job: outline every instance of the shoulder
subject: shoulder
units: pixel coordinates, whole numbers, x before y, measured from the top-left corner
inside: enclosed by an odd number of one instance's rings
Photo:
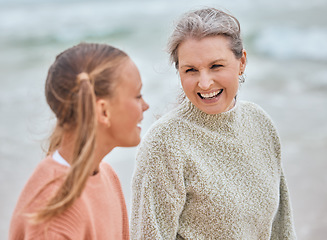
[[[268,113],[262,108],[258,105],[254,103],[243,101],[240,102],[240,107],[242,114],[244,117],[242,118],[244,126],[247,128],[257,132],[262,136],[264,136],[264,137],[263,141],[267,141],[271,143],[274,147],[276,152],[280,153],[280,141],[278,131],[275,125],[275,124]]]
[[[68,167],[63,166],[56,162],[49,156],[48,156],[40,162],[37,166],[32,174],[26,183],[21,193],[18,203],[19,204],[20,202],[25,203],[29,200],[33,198],[48,198],[57,188],[62,181],[63,177],[68,172]]]
[[[115,171],[114,170],[110,164],[104,161],[103,160],[100,164],[100,171],[103,171],[104,174],[109,175],[116,175]]]
[[[243,100],[239,102],[239,104],[241,111],[245,111],[249,113],[259,115],[268,116],[268,115],[264,109],[262,107],[255,103]]]
[[[174,136],[177,136],[183,132],[183,128],[187,127],[187,125],[179,107],[177,107],[164,115],[154,122],[149,128],[142,139],[143,143],[145,141],[161,141],[165,139],[166,138],[170,138]],[[175,134],[170,134],[173,133]]]
[[[255,103],[246,101],[240,101],[239,104],[240,111],[243,117],[244,118],[248,119],[250,121],[254,121],[258,123],[261,123],[263,126],[275,128],[275,125],[271,117],[270,116],[262,107]]]
[[[40,177],[46,181],[49,179],[56,178],[66,174],[69,170],[69,167],[63,165],[53,160],[52,156],[48,155],[50,156],[45,157],[37,166],[33,174],[32,175],[33,178]]]
[[[28,192],[33,195],[37,193],[41,188],[44,191],[49,193],[53,191],[61,184],[64,177],[68,173],[69,168],[60,164],[56,162],[49,156],[48,156],[40,162],[29,179],[24,188],[25,192]],[[45,196],[48,194],[41,194]]]
[[[38,231],[39,227],[30,225],[27,218],[23,214],[33,212],[37,209],[46,204],[49,198],[53,195],[60,185],[62,181],[61,176],[64,176],[68,168],[57,163],[50,157],[48,156],[39,163],[30,177],[26,183],[19,197],[14,211],[12,216],[11,223],[10,234],[16,234],[21,233],[22,228],[26,231],[32,231],[30,232],[32,235],[34,231]]]
[[[103,180],[103,178],[107,179],[107,181],[113,182],[119,184],[120,184],[119,178],[117,174],[113,168],[110,164],[104,161],[103,160],[100,164],[100,170],[102,178]]]
[[[181,146],[182,141],[186,141],[190,129],[187,123],[176,109],[169,112],[153,123],[142,138],[141,142],[138,147],[137,156],[139,159],[141,155],[144,158],[158,157],[164,155],[170,154],[171,152],[175,152],[177,146]]]
[[[96,177],[95,181],[91,181],[91,183],[98,185],[100,180],[101,182],[101,184],[100,184],[103,188],[103,192],[107,192],[114,191],[115,193],[119,192],[121,198],[122,197],[123,199],[123,194],[122,189],[121,182],[118,175],[110,164],[104,161],[102,161],[100,165],[100,176],[96,176]]]
[[[189,128],[188,128],[187,124],[180,113],[178,108],[176,108],[167,113],[153,123],[142,138],[140,143],[137,149],[136,158],[139,165],[142,161],[144,165],[151,164],[157,165],[164,159],[168,159],[173,158],[173,155],[175,155],[182,149],[176,150],[180,146],[185,145],[186,138],[189,134],[187,133]]]

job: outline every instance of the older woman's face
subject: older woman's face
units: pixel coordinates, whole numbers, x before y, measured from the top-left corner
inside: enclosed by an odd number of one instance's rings
[[[179,64],[178,68],[184,92],[190,101],[198,108],[202,111],[208,114],[217,114],[230,110],[234,105],[234,99],[237,93],[239,85],[238,78],[244,71],[246,63],[246,53],[243,49],[243,56],[241,59],[237,59],[229,47],[229,41],[226,37],[220,36],[215,36],[211,37],[206,37],[202,39],[188,39],[181,43],[178,49],[178,58]]]

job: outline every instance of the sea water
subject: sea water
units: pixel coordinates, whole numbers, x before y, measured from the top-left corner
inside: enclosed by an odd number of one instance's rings
[[[165,47],[174,22],[183,12],[203,6],[210,6],[227,10],[240,20],[245,47],[248,53],[248,62],[246,70],[246,81],[241,88],[240,99],[254,101],[265,109],[275,122],[281,136],[284,170],[288,181],[294,212],[295,225],[299,239],[323,239],[327,233],[327,176],[325,172],[327,165],[327,25],[327,2],[323,0],[306,1],[302,0],[233,0],[229,1],[217,0],[126,0],[114,1],[40,0],[0,0],[0,194],[0,239],[7,239],[10,218],[19,194],[28,178],[37,164],[44,156],[43,146],[53,127],[54,119],[46,104],[44,94],[44,84],[48,69],[57,54],[65,49],[82,41],[108,43],[120,48],[128,53],[138,66],[141,73],[144,86],[142,93],[151,107],[144,115],[142,126],[142,136],[156,118],[175,106],[181,86],[175,70],[169,63]],[[133,173],[136,148],[117,148],[104,159],[114,167],[120,177],[129,211],[131,202],[131,178]]]

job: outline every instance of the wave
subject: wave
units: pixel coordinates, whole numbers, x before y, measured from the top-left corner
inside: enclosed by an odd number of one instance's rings
[[[184,12],[186,8],[184,1],[164,0],[153,1],[145,0],[134,1],[130,0],[115,1],[111,0],[104,1],[50,0],[12,0],[9,4],[9,0],[0,0],[0,13],[1,17],[0,26],[1,37],[0,42],[0,48],[10,48],[32,46],[42,46],[48,44],[68,43],[81,41],[123,39],[135,41],[135,35],[144,34],[140,37],[146,46],[156,39],[164,37],[155,31],[164,31],[172,21],[173,17],[178,16],[177,12]],[[298,13],[299,9],[305,9],[309,5],[318,6],[323,0],[313,0],[309,2],[292,1],[288,3],[290,10],[286,11],[279,2],[283,0],[276,0],[279,4],[263,2],[258,3],[253,0],[245,0],[246,9],[243,13],[243,18],[248,20],[248,26],[255,26],[254,34],[250,36],[250,44],[256,53],[267,55],[273,58],[292,59],[298,58],[319,61],[327,61],[327,30],[326,26],[316,27],[305,27],[298,23],[294,26],[285,26],[283,21],[278,21],[278,17],[284,17],[293,12]],[[266,13],[270,9],[273,17],[265,21],[263,26],[257,26],[257,19],[263,19],[262,13]],[[240,13],[242,8],[236,6],[239,0],[233,3],[223,3],[227,8],[229,7]],[[205,0],[206,4],[215,2],[216,5],[221,4],[223,0]],[[313,18],[306,18],[302,20],[313,24]],[[255,9],[250,10],[255,5]],[[320,9],[326,9],[326,3],[325,7]]]
[[[81,39],[113,39],[125,37],[126,38],[131,34],[136,32],[145,26],[151,24],[147,19],[163,22],[160,18],[168,14],[167,7],[169,6],[164,2],[142,4],[142,1],[132,2],[107,2],[97,1],[96,3],[87,1],[77,3],[71,0],[65,3],[60,4],[51,1],[45,4],[35,4],[38,0],[28,0],[34,3],[34,4],[12,5],[0,8],[0,14],[2,17],[0,24],[0,31],[2,34],[0,41],[1,45],[8,47],[18,45],[26,46],[40,44],[46,44],[68,42],[75,41]]]
[[[327,61],[327,28],[316,27],[306,28],[301,28],[282,26],[272,26],[274,27],[267,28],[257,33],[253,41],[254,49],[258,52],[269,56],[274,58],[287,59],[299,59],[319,61]]]

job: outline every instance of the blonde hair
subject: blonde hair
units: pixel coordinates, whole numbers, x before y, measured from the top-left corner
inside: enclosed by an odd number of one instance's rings
[[[118,75],[117,69],[122,60],[128,57],[123,51],[105,44],[83,43],[68,49],[57,56],[55,61],[49,69],[45,87],[45,93],[48,104],[56,116],[57,120],[56,126],[49,140],[48,155],[57,149],[61,143],[64,132],[74,131],[76,134],[73,150],[74,150],[70,168],[62,184],[54,196],[50,199],[46,205],[30,216],[32,221],[36,223],[48,220],[60,214],[70,207],[81,194],[89,177],[94,169],[94,165],[92,157],[95,145],[96,127],[97,123],[96,119],[95,108],[96,98],[101,97],[108,97],[112,96],[115,82]]]
[[[188,12],[183,15],[182,16],[177,23],[175,28],[169,39],[168,44],[168,48],[167,50],[170,55],[171,62],[175,64],[176,69],[178,69],[178,48],[181,43],[189,38],[201,39],[208,36],[224,36],[230,39],[230,47],[237,59],[241,58],[243,53],[242,54],[243,47],[242,40],[240,34],[240,24],[238,20],[233,16],[220,10],[213,8],[206,8],[202,9]]]

